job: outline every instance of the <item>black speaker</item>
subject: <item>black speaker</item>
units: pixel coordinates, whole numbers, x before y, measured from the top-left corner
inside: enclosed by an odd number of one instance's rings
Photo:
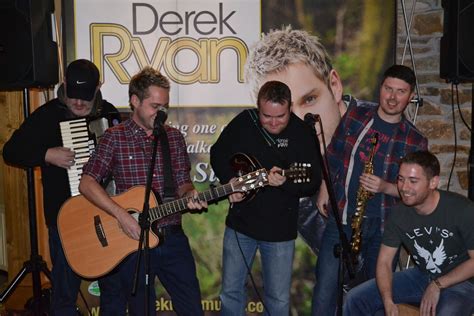
[[[454,83],[465,82],[474,82],[474,0],[442,0],[442,6],[444,9],[444,24],[443,37],[441,38],[440,53],[440,77]]]
[[[58,83],[58,59],[57,44],[53,40],[52,14],[54,13],[54,0],[0,0],[0,90],[12,90],[33,87],[46,87]]]

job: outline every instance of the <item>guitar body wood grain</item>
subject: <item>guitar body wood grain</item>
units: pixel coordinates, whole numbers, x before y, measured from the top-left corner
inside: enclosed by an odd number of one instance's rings
[[[123,233],[115,218],[91,203],[84,196],[80,195],[68,199],[61,208],[58,217],[58,227],[59,233],[67,261],[73,270],[79,275],[85,278],[96,278],[105,275],[118,265],[127,256],[138,249],[138,241],[131,239]],[[123,193],[111,198],[117,203],[131,212],[141,213],[145,191],[145,186],[136,186]],[[98,215],[107,243],[104,247],[99,239],[94,220]],[[149,242],[151,248],[158,245],[158,238],[150,229]],[[151,192],[149,203],[151,208],[157,206],[157,200]]]

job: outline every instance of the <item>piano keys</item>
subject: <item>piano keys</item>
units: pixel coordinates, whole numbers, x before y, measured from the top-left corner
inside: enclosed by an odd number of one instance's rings
[[[83,167],[88,160],[95,149],[95,147],[102,135],[109,126],[107,119],[101,118],[91,121],[89,121],[85,118],[76,119],[60,122],[61,137],[63,142],[63,147],[69,148],[75,152],[75,164],[67,170],[71,196],[75,196],[80,194],[78,189]]]

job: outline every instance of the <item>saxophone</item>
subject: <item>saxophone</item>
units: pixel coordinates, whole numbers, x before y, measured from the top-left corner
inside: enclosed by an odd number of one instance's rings
[[[352,217],[351,228],[352,226],[351,249],[354,254],[359,254],[361,249],[362,229],[362,223],[365,212],[366,206],[369,199],[373,197],[373,193],[368,191],[361,186],[360,185],[357,194],[356,207],[356,211]],[[374,134],[370,140],[371,145],[371,149],[370,153],[369,158],[365,164],[364,167],[363,173],[374,174],[374,169],[373,160],[375,153],[378,140],[378,133],[374,133]]]

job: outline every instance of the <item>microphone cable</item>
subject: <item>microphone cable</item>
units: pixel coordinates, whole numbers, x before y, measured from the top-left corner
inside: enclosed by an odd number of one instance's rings
[[[235,229],[233,229],[236,241],[239,249],[247,270],[247,273],[250,279],[255,292],[258,298],[262,303],[265,312],[266,311],[268,315],[268,316],[272,316],[271,315],[268,310],[263,299],[262,298],[260,293],[257,288],[254,278],[251,271],[251,268],[245,257],[244,253],[242,248],[238,237],[237,232]],[[256,255],[256,250],[255,249],[254,260]]]

